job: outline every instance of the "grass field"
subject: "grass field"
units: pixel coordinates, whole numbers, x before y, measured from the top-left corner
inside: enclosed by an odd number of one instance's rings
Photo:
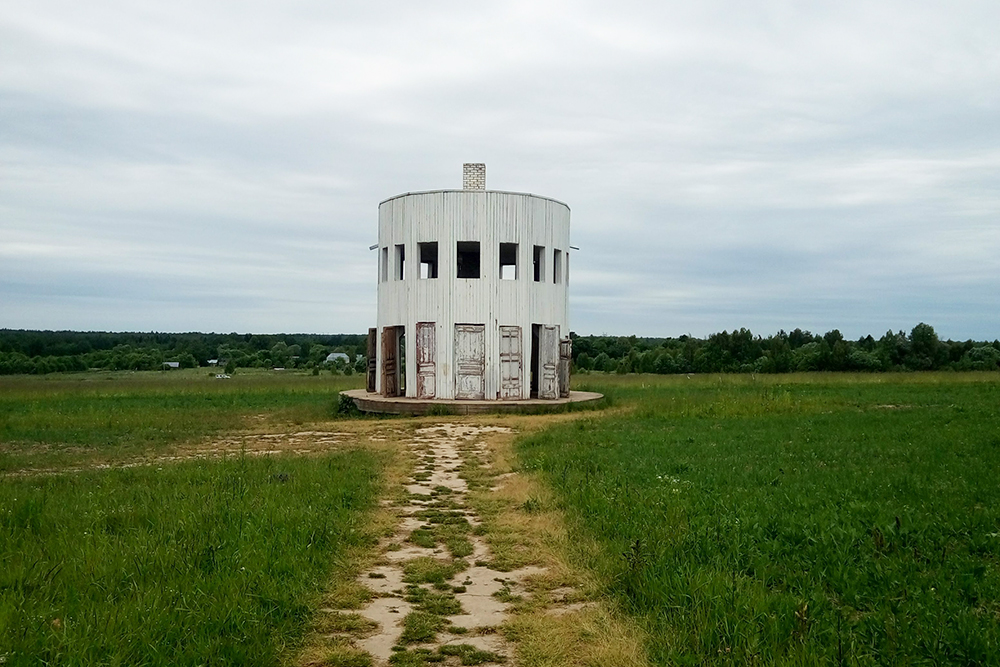
[[[247,374],[222,382],[198,372],[91,374],[0,378],[0,469],[9,473],[0,479],[0,664],[7,665],[67,664],[72,665],[276,664],[292,656],[322,593],[333,579],[348,577],[352,551],[370,545],[373,538],[364,521],[379,492],[384,456],[350,446],[310,456],[242,457],[94,470],[91,463],[130,464],[168,446],[243,427],[250,416],[265,424],[299,424],[331,418],[338,389],[357,385],[357,378]]]
[[[371,506],[377,489],[377,461],[369,452],[353,451],[312,458],[266,458],[178,463],[158,469],[149,467],[6,479],[0,485],[0,653],[8,664],[76,664],[169,665],[176,664],[274,664],[285,645],[298,637],[318,594],[350,550],[363,542],[362,512]]]
[[[248,418],[258,416],[266,420],[302,423],[330,418],[336,411],[337,391],[362,386],[363,377],[241,371],[228,380],[219,380],[203,369],[183,371],[58,374],[46,376],[0,376],[0,472],[39,467],[64,467],[71,464],[118,459],[160,451],[167,446],[245,427]]]
[[[574,387],[608,393],[615,410],[553,427],[521,441],[518,452],[524,468],[539,471],[554,489],[576,535],[598,542],[599,552],[580,552],[606,583],[607,592],[647,627],[649,656],[654,664],[1000,664],[1000,409],[1000,378],[995,374],[913,374],[701,377],[579,376]]]
[[[519,464],[550,486],[572,534],[577,562],[594,571],[606,596],[643,626],[653,664],[1000,664],[1000,374],[906,374],[902,375],[658,376],[580,375],[573,387],[606,393],[610,409],[559,419],[518,441]],[[150,456],[250,427],[265,432],[305,430],[334,416],[338,390],[360,386],[362,378],[247,372],[225,381],[192,371],[167,373],[106,373],[0,378],[0,664],[280,664],[293,655],[325,586],[349,579],[351,553],[371,541],[365,518],[379,492],[389,450],[358,449],[349,438],[305,456],[240,457],[160,463]],[[147,465],[100,470],[93,465],[135,462]],[[526,511],[541,510],[535,497],[525,500]]]

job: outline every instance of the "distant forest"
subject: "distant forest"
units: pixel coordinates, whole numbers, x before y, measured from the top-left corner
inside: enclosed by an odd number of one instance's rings
[[[233,370],[240,367],[328,368],[337,372],[351,373],[365,368],[363,359],[357,362],[358,356],[367,354],[367,336],[356,334],[317,335],[313,334],[279,334],[275,335],[195,333],[125,333],[17,330],[0,329],[0,374],[42,374],[54,372],[95,370],[161,370],[166,362],[178,362],[181,368],[206,367],[213,359],[220,369]],[[331,364],[323,363],[330,352],[344,352],[353,363],[338,360]]]
[[[870,335],[856,340],[846,340],[837,329],[821,335],[797,329],[789,333],[782,331],[764,338],[744,329],[713,334],[704,339],[685,336],[674,338],[654,338],[572,335],[574,370],[625,373],[774,373],[813,371],[1000,370],[1000,339],[989,342],[940,340],[931,325],[920,323],[910,333],[890,331],[877,340]],[[229,372],[241,367],[314,369],[350,374],[365,371],[366,334],[280,334],[128,333],[4,330],[0,330],[0,374],[26,374],[94,370],[159,370],[169,361],[186,368],[209,366],[210,359]],[[340,359],[328,364],[325,359],[332,352],[344,352],[351,361]]]
[[[855,341],[847,339],[836,329],[821,335],[798,329],[788,333],[782,331],[764,338],[744,329],[712,334],[706,340],[685,336],[677,338],[648,338],[596,336],[574,337],[573,352],[575,369],[625,373],[776,373],[814,371],[839,371],[872,372],[926,370],[997,370],[1000,366],[1000,340],[989,342],[940,340],[931,325],[920,323],[910,333],[889,331],[878,340],[869,335]]]

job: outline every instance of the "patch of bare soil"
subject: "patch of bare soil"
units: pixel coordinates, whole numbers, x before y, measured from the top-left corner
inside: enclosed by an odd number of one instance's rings
[[[304,431],[250,433],[233,435],[192,446],[179,447],[171,458],[178,460],[194,458],[214,458],[239,455],[260,456],[283,454],[307,455],[321,453],[335,449],[351,437],[351,434],[339,431],[303,430]]]
[[[444,423],[420,428],[407,446],[420,459],[420,466],[405,487],[408,499],[396,508],[398,522],[394,534],[382,541],[380,564],[361,574],[360,580],[379,596],[362,608],[359,613],[379,625],[375,633],[356,641],[357,646],[372,655],[378,665],[388,664],[392,656],[409,654],[410,661],[419,661],[421,656],[436,660],[473,654],[480,663],[510,662],[514,654],[507,640],[495,631],[506,621],[511,597],[524,593],[524,580],[539,570],[529,567],[513,572],[502,572],[487,565],[492,555],[486,541],[474,530],[481,522],[466,501],[468,486],[460,471],[464,462],[461,444],[470,445],[485,434],[510,431],[504,427]]]
[[[127,459],[107,460],[98,459],[55,468],[27,468],[7,472],[6,476],[18,477],[70,473],[91,470],[123,469],[147,466],[157,466],[195,459],[216,459],[241,456],[259,457],[285,454],[300,455],[316,455],[335,449],[356,436],[355,434],[337,431],[304,430],[288,432],[239,433],[195,443],[178,446],[163,454],[149,454]]]

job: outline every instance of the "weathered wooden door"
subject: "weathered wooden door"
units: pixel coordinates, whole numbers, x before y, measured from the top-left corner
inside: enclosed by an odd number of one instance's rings
[[[368,332],[367,351],[367,391],[370,393],[376,393],[377,356],[377,328],[370,328]]]
[[[398,358],[398,340],[396,327],[384,327],[382,334],[382,395],[388,397],[394,397],[399,395]]]
[[[436,330],[434,322],[417,322],[416,327],[417,389],[417,398],[424,399],[434,398],[436,394],[435,386],[436,372]]]
[[[521,326],[500,326],[500,354],[501,374],[500,399],[512,399],[516,400],[522,398],[522,345]]]
[[[565,398],[569,396],[570,388],[570,373],[572,354],[572,340],[569,338],[565,338],[560,341],[559,354],[559,382],[560,396]]]
[[[558,375],[559,353],[559,326],[541,326],[539,341],[539,370],[538,399],[557,399],[559,395],[559,379]]]
[[[455,399],[480,400],[485,399],[485,325],[479,324],[456,324],[455,329]]]

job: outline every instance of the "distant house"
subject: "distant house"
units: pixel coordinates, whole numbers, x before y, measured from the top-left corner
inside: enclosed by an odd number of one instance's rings
[[[350,362],[350,358],[348,354],[341,352],[335,352],[328,354],[325,360],[325,363],[332,363],[339,358],[345,362]]]
[[[215,366],[219,365],[219,360],[217,359],[209,359],[207,362],[208,366]]]
[[[178,369],[180,368],[180,362],[174,361],[167,361],[162,364],[163,369],[167,370]]]

